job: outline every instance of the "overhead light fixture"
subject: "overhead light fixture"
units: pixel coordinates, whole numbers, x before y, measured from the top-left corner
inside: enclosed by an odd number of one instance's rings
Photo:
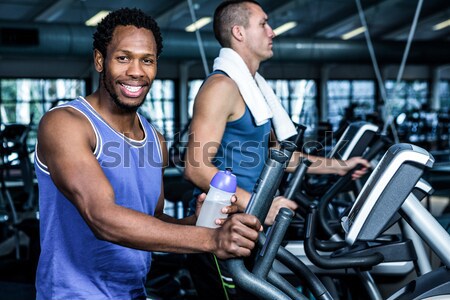
[[[92,17],[85,22],[85,25],[88,26],[97,26],[98,23],[111,12],[109,11],[103,10],[101,11],[100,11]]]
[[[185,28],[185,31],[190,32],[194,32],[197,30],[198,30],[208,24],[212,21],[212,18],[210,17],[204,17],[197,20],[197,21],[191,24]]]
[[[432,27],[433,30],[436,31],[443,29],[449,26],[450,26],[450,19],[447,20],[437,24]]]
[[[341,39],[346,40],[350,39],[366,31],[366,28],[364,26],[360,26],[362,27],[357,28],[342,35],[341,34]]]
[[[288,31],[297,26],[297,22],[293,21],[289,22],[288,22],[280,26],[273,30],[273,31],[277,37],[278,36]]]

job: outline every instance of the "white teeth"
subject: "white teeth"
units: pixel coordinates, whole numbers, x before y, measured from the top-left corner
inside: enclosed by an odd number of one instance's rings
[[[142,86],[134,86],[124,85],[123,83],[123,85],[128,91],[132,92],[136,92],[142,88]]]

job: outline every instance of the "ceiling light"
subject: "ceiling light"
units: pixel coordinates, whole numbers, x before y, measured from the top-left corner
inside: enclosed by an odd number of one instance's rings
[[[280,26],[273,30],[273,31],[277,37],[278,36],[297,26],[297,22],[293,21],[289,22],[288,22]]]
[[[364,26],[360,26],[362,27],[357,28],[342,35],[341,34],[341,39],[346,40],[350,39],[366,31],[366,28]]]
[[[210,17],[203,17],[198,20],[185,28],[185,31],[190,32],[194,32],[197,30],[198,30],[208,24],[212,21],[212,18]]]
[[[450,26],[450,19],[447,20],[437,24],[432,27],[434,31],[440,30],[445,28],[449,26]]]
[[[97,26],[98,23],[111,12],[109,11],[103,10],[101,11],[100,11],[95,15],[86,21],[85,24],[87,26]]]

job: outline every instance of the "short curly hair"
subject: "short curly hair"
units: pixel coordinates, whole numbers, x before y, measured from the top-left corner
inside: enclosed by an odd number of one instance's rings
[[[93,48],[97,49],[105,58],[107,53],[107,48],[112,39],[113,33],[117,26],[124,26],[131,25],[140,28],[145,28],[149,30],[153,33],[156,42],[157,50],[157,57],[159,57],[162,52],[163,45],[162,44],[162,38],[160,29],[156,22],[152,17],[145,14],[142,10],[135,8],[122,8],[108,14],[97,26],[97,30],[93,35]]]

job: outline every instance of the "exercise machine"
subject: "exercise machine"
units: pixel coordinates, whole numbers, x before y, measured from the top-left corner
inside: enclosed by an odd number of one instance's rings
[[[418,277],[414,283],[394,294],[391,299],[403,299],[413,293],[423,295],[446,295],[448,282],[447,278],[450,248],[449,236],[445,231],[417,200],[414,190],[422,175],[424,168],[432,166],[434,160],[425,150],[408,144],[400,144],[391,147],[386,153],[364,187],[347,218],[343,220],[343,226],[346,230],[346,242],[350,247],[357,241],[375,240],[378,236],[392,221],[397,212],[401,209],[400,213],[439,256],[444,263],[444,267]],[[268,235],[257,257],[254,270],[246,270],[242,261],[235,259],[229,261],[237,283],[243,288],[264,299],[304,299],[278,274],[273,270],[272,265],[280,250],[280,237],[292,217],[293,213],[286,209],[282,209],[274,225]],[[344,268],[369,268],[382,262],[388,255],[378,251],[368,252],[354,256],[326,257],[335,267]],[[271,192],[271,184],[276,184],[276,176],[267,178],[267,187],[262,183],[268,174],[263,172],[251,199],[251,205],[247,212],[254,214],[261,219],[268,207],[265,203],[258,203],[262,198],[255,196],[263,189],[267,192]],[[306,244],[313,245],[314,213],[308,215],[308,227]],[[274,154],[276,164],[284,164],[286,156]],[[425,236],[428,231],[438,232],[436,235]],[[411,221],[411,216],[419,216],[421,220]],[[444,280],[437,280],[436,276],[441,276]],[[369,282],[368,287],[375,286]],[[327,292],[325,297],[331,297]],[[412,289],[413,284],[416,288]]]
[[[418,262],[419,276],[410,283],[393,294],[389,299],[421,299],[435,297],[448,297],[450,293],[450,275],[449,271],[450,253],[450,238],[448,234],[422,205],[419,200],[431,192],[431,188],[421,177],[425,169],[433,166],[434,159],[428,152],[416,146],[405,144],[399,144],[393,146],[388,150],[367,182],[348,215],[342,219],[342,226],[346,232],[345,237],[347,248],[336,251],[331,255],[326,257],[317,253],[314,244],[315,219],[318,211],[314,208],[308,218],[308,233],[305,241],[306,253],[310,259],[324,268],[345,267],[346,265],[339,265],[339,259],[346,257],[357,257],[361,255],[376,254],[381,255],[383,261],[393,261],[411,258]],[[410,233],[406,236],[414,238],[401,241],[385,240],[381,234],[401,217],[411,226],[421,239],[425,241],[441,260],[444,266],[432,271],[426,263],[427,259],[419,240]],[[375,283],[366,281],[366,285],[372,299],[380,299]]]

